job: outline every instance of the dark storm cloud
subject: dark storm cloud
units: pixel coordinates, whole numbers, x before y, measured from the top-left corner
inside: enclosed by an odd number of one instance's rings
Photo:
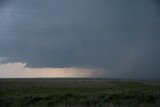
[[[0,0],[0,5],[4,5],[5,2],[9,0]]]
[[[154,0],[122,0],[118,1],[108,0],[100,0],[95,1],[91,0],[81,0],[77,1],[73,0],[55,0],[53,1],[49,0],[45,1],[41,0],[14,0],[4,7],[0,13],[0,57],[7,57],[10,62],[23,62],[27,63],[27,66],[34,67],[99,67],[106,68],[108,72],[106,76],[114,77],[137,78],[160,78],[160,69],[159,65],[160,61],[160,34],[159,30],[160,18],[159,14],[160,10],[158,10],[157,5]]]

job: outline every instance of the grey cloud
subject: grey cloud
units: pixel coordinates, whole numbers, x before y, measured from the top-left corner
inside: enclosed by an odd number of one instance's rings
[[[142,0],[120,0],[122,1],[104,0],[97,1],[89,0],[82,0],[78,1],[72,0],[67,1],[63,0],[46,1],[40,0],[14,0],[4,7],[0,13],[0,15],[5,17],[0,17],[0,23],[2,23],[0,27],[0,57],[7,57],[9,62],[25,62],[30,67],[95,67],[99,68],[101,67],[107,69],[106,76],[110,74],[110,77],[137,78],[149,78],[156,79],[160,77],[160,70],[159,66],[160,60],[160,42],[159,31],[160,27],[159,25],[160,19],[158,7],[154,0],[150,1]]]

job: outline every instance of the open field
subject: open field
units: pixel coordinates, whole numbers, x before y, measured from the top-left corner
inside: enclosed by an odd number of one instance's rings
[[[48,106],[55,107],[66,107],[64,106],[72,107],[70,106],[77,107],[83,107],[81,106],[90,107],[116,107],[120,106],[127,107],[133,107],[137,106],[144,107],[160,107],[160,81],[144,81],[122,80],[118,80],[96,79],[46,79],[42,79],[38,78],[40,79],[0,79],[0,107],[9,107],[13,106],[14,107],[19,106],[17,107],[27,106],[31,107],[35,106],[40,107],[38,106],[44,107]]]

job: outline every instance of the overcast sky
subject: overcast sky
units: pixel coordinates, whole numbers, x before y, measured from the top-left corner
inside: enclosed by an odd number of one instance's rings
[[[0,77],[31,77],[50,76],[48,69],[56,70],[60,68],[61,76],[72,77],[94,77],[121,78],[148,79],[160,79],[160,0],[0,0]],[[20,75],[23,72],[29,72],[34,72],[28,74],[24,73]],[[13,73],[18,71],[20,73]],[[46,74],[44,73],[47,68]],[[52,70],[49,70],[52,74]]]

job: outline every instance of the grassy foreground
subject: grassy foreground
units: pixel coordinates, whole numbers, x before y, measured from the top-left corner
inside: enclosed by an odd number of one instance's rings
[[[150,107],[160,107],[160,82],[158,81],[136,81],[118,80],[96,79],[0,79],[0,107],[17,107],[29,106],[34,107],[32,106],[43,107],[49,106],[54,107],[66,107],[64,106],[72,107],[70,106],[76,107],[83,107],[81,106],[90,107],[114,107],[118,105],[123,105],[123,107],[129,107],[133,106]]]

